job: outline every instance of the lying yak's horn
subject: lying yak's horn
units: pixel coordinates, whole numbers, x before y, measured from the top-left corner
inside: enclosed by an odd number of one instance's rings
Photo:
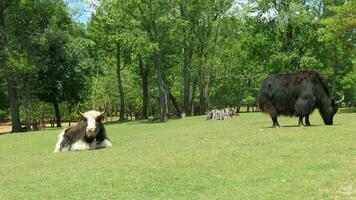
[[[341,99],[335,102],[337,104],[341,103],[344,99],[345,98],[344,94]]]
[[[80,103],[79,101],[76,108],[76,112],[80,114],[82,116],[85,114],[83,113],[80,111],[79,112],[79,107]]]
[[[99,114],[102,115],[106,112],[107,106],[107,102],[105,98],[104,105],[104,110],[103,108],[104,111]]]

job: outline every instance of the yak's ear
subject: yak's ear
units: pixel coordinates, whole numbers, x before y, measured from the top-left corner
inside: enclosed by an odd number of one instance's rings
[[[105,118],[104,115],[100,115],[99,117],[99,121],[100,123],[104,123],[105,122]]]
[[[83,121],[87,121],[87,118],[82,115],[80,115],[79,120]]]
[[[334,107],[338,106],[337,105],[334,99],[331,99],[331,105]]]
[[[79,111],[77,111],[77,114],[79,114],[79,120],[84,121],[86,121],[87,120],[85,116],[84,118],[84,113],[83,113]]]

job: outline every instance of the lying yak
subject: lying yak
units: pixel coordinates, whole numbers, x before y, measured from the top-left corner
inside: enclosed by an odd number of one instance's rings
[[[101,148],[112,147],[112,143],[107,137],[103,123],[104,119],[103,113],[93,110],[81,114],[81,119],[76,126],[71,127],[64,130],[59,134],[58,139],[54,152],[60,152],[74,150],[85,150]]]
[[[310,126],[309,116],[317,107],[323,120],[326,125],[333,125],[333,118],[338,109],[338,104],[342,101],[344,97],[339,101],[334,101],[330,94],[329,89],[323,77],[317,72],[309,70],[300,71],[290,74],[272,75],[265,79],[263,82],[259,92],[258,101],[259,106],[262,111],[270,115],[273,123],[273,127],[280,127],[277,118],[280,115],[295,116],[299,117],[299,125],[303,127],[303,118],[305,118],[305,125]]]

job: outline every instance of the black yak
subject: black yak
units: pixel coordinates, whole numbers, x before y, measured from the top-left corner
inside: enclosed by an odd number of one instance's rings
[[[102,148],[108,147],[112,147],[112,143],[107,137],[103,123],[104,119],[103,113],[98,111],[93,110],[81,114],[81,119],[78,124],[72,127],[65,129],[59,134],[58,139],[54,152],[58,152],[74,150],[84,150]]]
[[[272,75],[265,79],[263,82],[259,92],[258,101],[259,106],[262,111],[270,115],[273,122],[273,127],[280,127],[277,118],[280,115],[295,116],[299,116],[299,125],[303,127],[303,119],[305,116],[305,125],[310,126],[309,116],[317,107],[323,120],[326,125],[333,125],[333,118],[338,109],[338,105],[343,99],[336,102],[332,99],[326,82],[318,72],[309,70],[304,71],[300,71],[290,74]]]

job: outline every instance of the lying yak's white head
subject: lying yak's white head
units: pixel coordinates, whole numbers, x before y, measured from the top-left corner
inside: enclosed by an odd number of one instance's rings
[[[82,113],[80,112],[83,121],[86,122],[86,133],[88,136],[89,137],[95,137],[98,132],[100,127],[104,122],[104,115],[103,117],[104,112],[94,111],[96,110],[92,110],[84,113]]]

